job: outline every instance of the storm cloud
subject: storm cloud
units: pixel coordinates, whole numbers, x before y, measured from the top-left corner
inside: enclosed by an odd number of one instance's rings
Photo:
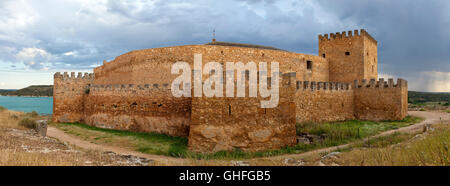
[[[450,1],[424,0],[399,0],[393,1],[383,0],[371,1],[349,0],[296,0],[248,0],[222,1],[202,0],[192,1],[170,0],[45,0],[41,1],[21,0],[2,0],[0,6],[0,88],[19,88],[38,79],[42,80],[41,84],[51,84],[52,72],[65,70],[76,71],[90,70],[94,67],[100,65],[103,60],[111,60],[118,56],[131,50],[189,44],[201,44],[209,42],[212,37],[212,30],[216,29],[216,39],[222,41],[248,43],[272,46],[295,52],[317,54],[318,48],[317,35],[364,28],[379,41],[379,76],[388,77],[399,77],[407,79],[411,90],[450,92],[450,67],[449,63],[450,53],[450,22]],[[21,74],[22,78],[14,82],[4,82],[15,74]],[[33,76],[33,81],[26,79]]]

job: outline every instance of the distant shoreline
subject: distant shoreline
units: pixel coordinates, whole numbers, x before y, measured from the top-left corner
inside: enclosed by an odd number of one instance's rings
[[[24,97],[37,98],[44,97],[51,98],[54,96],[25,96],[11,95],[0,95],[0,96],[7,97]]]

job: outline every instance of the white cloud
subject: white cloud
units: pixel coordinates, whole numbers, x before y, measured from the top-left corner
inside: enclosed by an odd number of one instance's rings
[[[17,29],[25,29],[29,26],[36,22],[39,16],[37,12],[33,9],[31,5],[24,0],[3,0],[0,4],[0,31],[13,31]]]
[[[53,57],[51,54],[44,50],[39,48],[24,48],[16,54],[16,58],[27,66],[34,69],[43,69],[49,62]]]
[[[67,52],[62,55],[66,56],[77,56],[77,53],[79,52],[73,51],[69,51],[71,52]]]
[[[13,43],[20,43],[25,42],[34,44],[38,42],[38,41],[27,34],[30,28],[35,25],[40,18],[39,14],[31,5],[28,1],[24,0],[2,0],[0,3],[0,41],[5,41]]]
[[[395,81],[395,76],[390,74],[380,73],[378,74],[379,78],[384,78],[385,81],[389,79],[394,79]]]

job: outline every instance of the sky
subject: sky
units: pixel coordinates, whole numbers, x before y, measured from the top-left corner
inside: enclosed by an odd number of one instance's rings
[[[223,41],[267,45],[295,52],[318,55],[318,35],[365,28],[378,42],[379,76],[386,78],[403,78],[408,80],[409,89],[417,91],[450,92],[450,5],[450,1],[444,0],[299,0],[232,0],[228,1],[206,0],[185,1],[177,0],[0,0],[0,89],[16,89],[38,84],[53,84],[53,73],[68,71],[92,72],[93,68],[102,64],[103,60],[110,60],[131,50],[191,44],[203,44],[211,41],[213,29],[216,29],[216,40]]]

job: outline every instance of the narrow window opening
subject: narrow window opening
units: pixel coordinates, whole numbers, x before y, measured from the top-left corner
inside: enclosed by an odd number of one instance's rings
[[[267,108],[264,108],[264,114],[267,114]]]
[[[324,54],[326,53],[322,54],[323,58],[326,58],[326,54]]]
[[[231,106],[230,104],[228,109],[229,113],[227,114],[231,115]]]
[[[262,53],[262,57],[266,56],[264,55],[266,54]]]
[[[350,55],[350,52],[345,52],[345,55],[348,56]]]
[[[312,61],[307,61],[307,68],[308,70],[312,70]]]

